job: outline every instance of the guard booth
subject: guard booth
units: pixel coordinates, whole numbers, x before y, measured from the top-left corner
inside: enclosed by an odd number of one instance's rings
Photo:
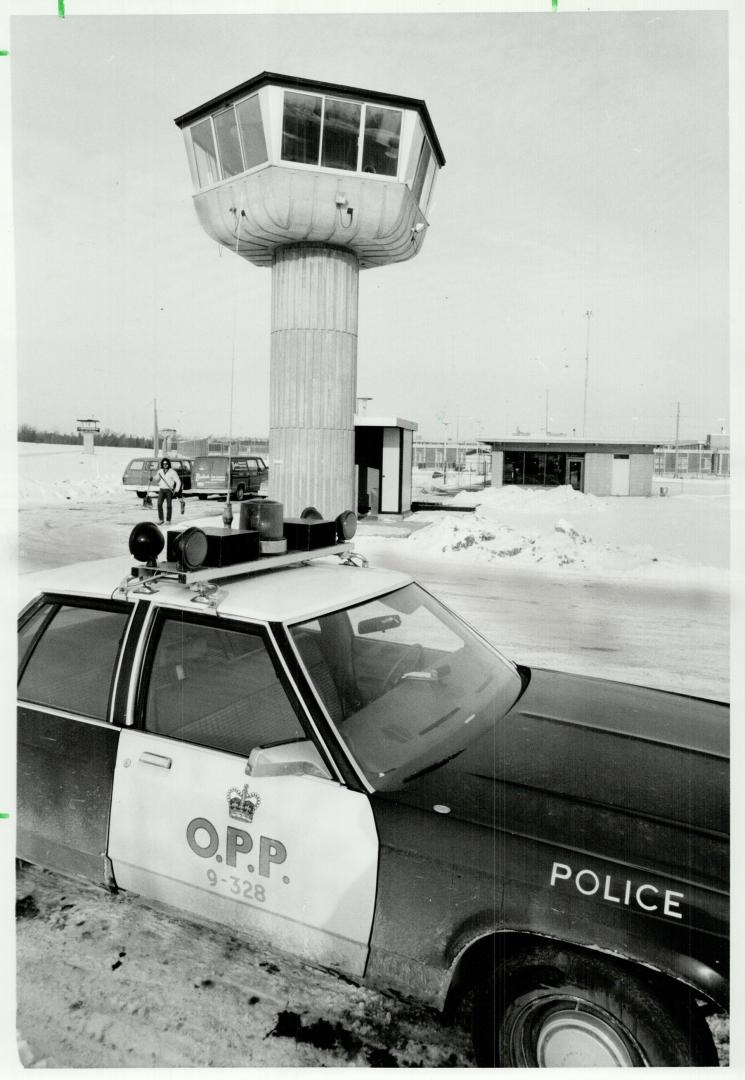
[[[363,516],[396,515],[401,516],[411,512],[413,434],[417,429],[417,423],[396,417],[379,418],[363,416],[355,416],[355,457],[358,515]]]

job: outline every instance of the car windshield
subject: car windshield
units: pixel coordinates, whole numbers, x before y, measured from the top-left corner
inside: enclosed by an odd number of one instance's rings
[[[318,694],[344,742],[373,787],[381,791],[397,788],[462,751],[469,742],[501,719],[520,694],[522,683],[518,670],[422,588],[412,584],[373,600],[290,627],[292,639]]]

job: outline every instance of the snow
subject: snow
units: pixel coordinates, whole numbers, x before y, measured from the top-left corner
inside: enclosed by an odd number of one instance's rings
[[[447,559],[455,568],[466,563],[488,565],[503,562],[540,571],[575,570],[601,575],[688,576],[692,572],[715,583],[729,564],[729,482],[713,479],[707,480],[663,481],[671,495],[659,497],[660,480],[653,484],[650,497],[606,498],[583,494],[567,486],[550,489],[511,486],[437,497],[451,507],[476,507],[471,513],[421,511],[406,520],[414,530],[404,541],[417,555]],[[135,496],[122,488],[122,476],[128,461],[149,452],[123,447],[97,447],[92,455],[78,447],[25,443],[19,445],[19,506],[23,508],[119,503],[131,508]],[[432,478],[414,473],[415,498],[431,497]],[[367,543],[361,546],[372,552],[376,547]],[[400,535],[390,542],[402,543]]]
[[[696,577],[713,585],[724,581],[729,562],[729,497],[727,481],[686,481],[682,489],[667,497],[599,497],[578,492],[568,486],[546,489],[516,487],[486,488],[480,492],[462,492],[444,501],[452,509],[446,512],[421,511],[408,520],[411,525],[426,525],[411,533],[406,542],[419,556],[445,558],[455,568],[466,563],[495,566],[499,563],[530,568],[538,572],[565,570],[595,575],[624,577],[631,574],[648,578]],[[473,512],[456,513],[456,507],[473,507]],[[380,550],[380,546],[367,545],[369,555]]]

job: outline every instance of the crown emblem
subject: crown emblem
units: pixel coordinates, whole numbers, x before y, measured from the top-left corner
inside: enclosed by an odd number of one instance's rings
[[[229,817],[249,822],[253,820],[254,815],[260,804],[261,800],[257,793],[249,791],[248,785],[244,785],[243,789],[231,788],[227,793]]]

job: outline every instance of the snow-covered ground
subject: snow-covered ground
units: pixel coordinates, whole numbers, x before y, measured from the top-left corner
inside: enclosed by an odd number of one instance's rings
[[[415,497],[439,499],[458,510],[420,512],[397,524],[362,521],[354,545],[375,564],[408,570],[472,622],[486,637],[516,660],[722,698],[729,697],[729,482],[706,480],[663,481],[670,494],[660,497],[658,480],[648,498],[596,498],[565,488],[546,490],[507,488],[453,494],[463,476],[451,476],[449,486],[430,474],[414,473]],[[311,969],[277,953],[256,953],[218,928],[196,928],[192,922],[31,869],[19,878],[18,998],[24,1062],[62,1066],[297,1065],[472,1065],[467,1037],[460,1027],[442,1029],[432,1014]],[[124,466],[139,453],[129,448],[98,448],[89,456],[77,447],[18,444],[18,570],[22,572],[125,552],[131,526],[152,513],[121,486]],[[222,503],[186,500],[186,519],[222,514]],[[719,1027],[719,1047],[725,1061],[727,1026]]]
[[[431,525],[413,534],[409,542],[424,556],[447,556],[456,567],[466,561],[487,565],[502,562],[539,571],[571,568],[598,575],[640,573],[646,576],[705,574],[720,582],[729,563],[728,496],[727,482],[688,480],[673,495],[623,498],[586,495],[567,486],[545,489],[515,487],[487,488],[477,493],[465,491],[446,501],[452,507],[476,507],[471,514],[421,512],[417,517]]]
[[[646,576],[697,575],[721,583],[729,563],[729,481],[718,479],[655,480],[649,497],[615,498],[586,495],[569,487],[538,489],[511,486],[450,495],[431,474],[417,471],[414,475],[414,497],[438,498],[451,507],[476,507],[472,514],[418,512],[407,523],[427,526],[413,532],[407,543],[423,557],[447,558],[454,570],[468,563],[528,566],[535,570],[576,569],[599,575],[640,573]],[[118,504],[128,508],[139,506],[132,492],[124,492],[121,479],[127,463],[139,453],[131,448],[97,447],[94,454],[84,454],[79,447],[20,443],[18,496],[20,510]],[[452,473],[448,480],[452,489],[469,475]],[[670,492],[666,498],[658,494],[663,484]]]

